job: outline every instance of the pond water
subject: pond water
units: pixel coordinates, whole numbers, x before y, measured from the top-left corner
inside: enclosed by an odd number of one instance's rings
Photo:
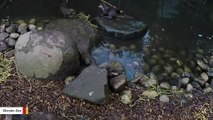
[[[91,53],[97,64],[107,63],[113,61],[120,61],[126,69],[128,78],[129,80],[133,79],[136,72],[145,72],[150,71],[154,72],[160,76],[162,73],[162,66],[170,65],[175,69],[181,73],[181,68],[184,72],[188,67],[192,72],[194,69],[191,61],[196,61],[197,58],[201,58],[206,55],[213,54],[213,0],[133,0],[107,0],[111,3],[121,8],[127,14],[134,17],[138,20],[144,21],[149,27],[148,33],[142,38],[123,41],[103,36],[101,43],[95,47]],[[48,19],[55,19],[61,17],[58,7],[60,4],[60,0],[14,0],[11,2],[7,2],[7,5],[0,12],[0,16],[5,19],[8,15],[12,19],[25,19],[36,18],[41,20]],[[90,14],[94,17],[100,14],[98,8],[99,0],[69,0],[69,6],[77,10]],[[173,63],[174,60],[183,62],[182,67],[179,67]]]

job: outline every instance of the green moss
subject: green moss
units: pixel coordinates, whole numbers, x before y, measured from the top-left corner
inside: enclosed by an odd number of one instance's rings
[[[91,16],[89,15],[87,15],[83,12],[79,12],[81,13],[77,14],[77,18],[85,20],[89,22],[91,26],[95,28],[96,30],[98,27],[98,26],[94,24],[91,23]]]

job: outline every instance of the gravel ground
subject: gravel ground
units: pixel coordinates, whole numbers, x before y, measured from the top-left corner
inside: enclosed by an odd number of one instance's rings
[[[71,98],[63,95],[62,90],[64,86],[64,81],[48,81],[28,80],[18,75],[14,75],[16,76],[10,78],[10,80],[0,84],[0,106],[23,106],[27,104],[29,105],[29,112],[31,113],[39,111],[47,111],[52,112],[56,114],[59,120],[85,119],[96,120],[94,119],[101,120],[168,120],[196,120],[194,119],[203,120],[213,120],[213,94],[203,94],[199,91],[195,91],[192,98],[187,98],[182,95],[174,96],[170,96],[170,101],[167,103],[163,103],[156,99],[154,100],[142,99],[141,94],[144,90],[134,85],[129,85],[128,89],[132,91],[133,95],[133,101],[131,105],[126,105],[120,102],[118,94],[112,94],[110,103],[106,105],[100,106],[88,103],[84,101],[76,99]],[[0,119],[4,119],[1,115]]]

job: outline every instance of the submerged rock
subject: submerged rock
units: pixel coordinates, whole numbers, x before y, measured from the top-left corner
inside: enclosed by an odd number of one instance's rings
[[[107,76],[107,71],[104,69],[99,68],[95,65],[91,64],[93,65],[91,65],[83,70],[78,77],[64,88],[63,92],[68,95],[75,98],[83,99],[96,104],[103,104],[107,102],[108,101],[109,93],[108,83]]]
[[[142,36],[147,32],[147,25],[142,22],[143,21],[138,21],[131,18],[127,18],[123,17],[124,18],[119,18],[112,20],[106,19],[103,17],[97,17],[96,20],[97,20],[97,24],[108,34],[114,37],[121,39],[129,39]]]
[[[52,30],[47,30],[45,31],[38,31],[33,33],[29,32],[22,35],[21,35],[17,41],[15,48],[15,61],[17,70],[24,75],[28,77],[32,77],[38,79],[64,79],[69,75],[77,73],[79,69],[80,64],[79,59],[79,55],[75,47],[75,44],[67,36],[62,33],[58,31]]]

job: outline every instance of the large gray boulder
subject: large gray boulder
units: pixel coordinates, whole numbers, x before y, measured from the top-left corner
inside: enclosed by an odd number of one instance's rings
[[[68,95],[75,98],[83,99],[87,101],[91,102],[95,104],[103,104],[107,102],[108,100],[109,94],[109,90],[107,78],[107,71],[104,69],[99,68],[95,65],[93,64],[88,67],[84,69],[78,77],[64,88],[63,92]]]
[[[138,21],[132,18],[126,17],[119,18],[111,20],[112,19],[107,19],[103,17],[97,17],[96,20],[98,25],[109,35],[113,37],[115,37],[121,39],[129,39],[137,37],[139,37],[144,36],[147,31],[147,25],[142,22],[143,21]]]
[[[89,53],[89,52],[93,46],[94,47],[97,41],[97,32],[92,25],[88,21],[80,19],[60,19],[53,21],[46,25],[45,29],[54,29],[62,32],[68,36],[69,36],[72,41],[75,41],[77,48],[83,59],[90,56]]]
[[[15,61],[17,70],[24,75],[28,77],[32,77],[38,79],[65,79],[68,75],[77,73],[79,69],[80,64],[79,59],[79,55],[77,51],[74,43],[69,38],[69,37],[61,32],[53,30],[46,30],[44,31],[38,31],[33,33],[29,32],[22,35],[21,35],[17,41],[15,48]]]

